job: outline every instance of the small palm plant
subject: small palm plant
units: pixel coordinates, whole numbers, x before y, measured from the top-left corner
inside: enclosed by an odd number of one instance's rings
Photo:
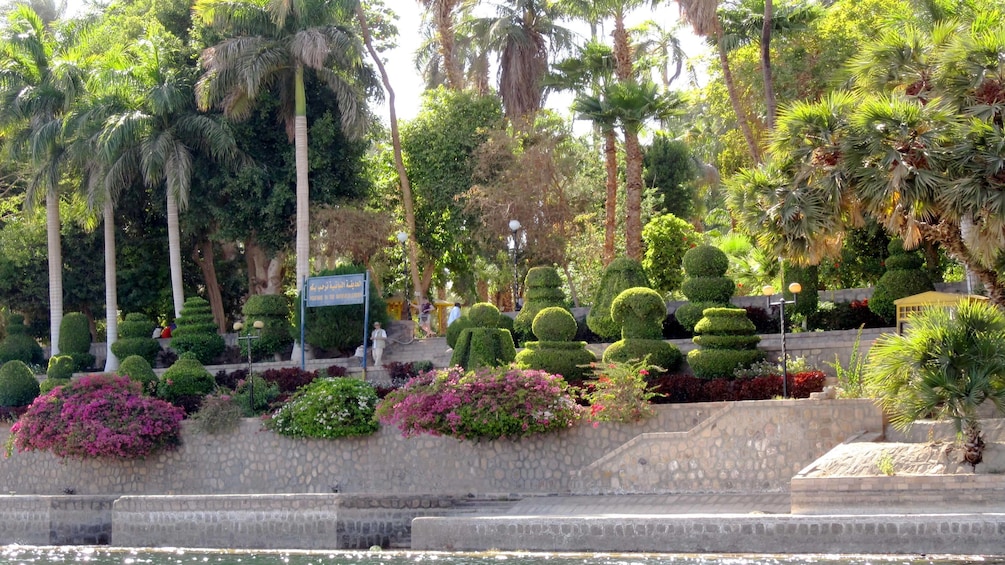
[[[879,338],[870,353],[866,381],[866,390],[890,416],[892,425],[901,430],[909,429],[915,420],[928,418],[947,419],[953,422],[958,437],[965,445],[964,460],[974,468],[982,462],[984,446],[977,409],[988,400],[1001,412],[1005,412],[1005,347],[1005,314],[995,306],[982,301],[962,302],[955,311],[941,308],[928,309],[911,318],[911,328],[903,335],[887,334]]]

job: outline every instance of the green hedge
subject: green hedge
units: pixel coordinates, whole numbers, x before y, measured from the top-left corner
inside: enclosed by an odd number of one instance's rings
[[[72,357],[68,355],[59,354],[50,358],[49,360],[46,374],[47,378],[61,380],[68,380],[72,378],[74,371],[74,361]]]
[[[29,405],[40,393],[40,386],[31,369],[23,362],[19,360],[14,360],[4,363],[0,369],[0,407],[20,407]]]
[[[717,302],[687,302],[680,305],[674,313],[674,316],[680,325],[689,331],[693,332],[696,325],[704,316],[704,311],[710,308],[723,307],[727,305]]]
[[[577,331],[577,324],[575,319],[569,311],[561,307],[549,307],[539,311],[532,323],[533,334],[540,341],[565,342],[572,340],[575,336]]]
[[[153,370],[151,365],[144,357],[137,355],[133,355],[124,359],[116,372],[121,376],[127,376],[132,380],[140,383],[144,392],[149,393],[155,391],[158,380],[157,376]]]
[[[199,297],[191,297],[184,302],[181,315],[175,322],[177,327],[172,331],[170,346],[180,355],[187,353],[193,353],[201,364],[209,364],[225,350],[225,343],[213,318],[211,307],[207,301]]]
[[[695,302],[703,302],[728,303],[735,292],[736,288],[734,281],[729,278],[720,276],[716,277],[693,277],[685,279],[681,287],[682,291],[689,300]]]
[[[523,369],[537,369],[560,375],[568,382],[580,382],[590,377],[591,371],[589,364],[596,362],[596,355],[585,348],[586,342],[558,341],[538,341],[536,342],[527,342],[524,349],[517,353],[515,361],[518,368]]]
[[[636,287],[625,290],[616,297],[611,306],[611,319],[621,327],[621,335],[623,339],[662,339],[662,322],[666,316],[666,305],[661,295],[657,292],[651,289],[643,287]]]
[[[653,339],[629,339],[615,342],[606,349],[603,355],[604,363],[615,362],[620,362],[624,363],[648,357],[648,363],[659,367],[667,371],[672,371],[678,368],[684,358],[677,347],[665,341]]]
[[[739,350],[735,349],[696,349],[689,352],[687,358],[692,371],[696,377],[703,379],[732,378],[737,368],[746,367],[764,359],[765,353],[758,349]]]
[[[74,363],[75,371],[85,371],[93,367],[96,358],[90,353],[91,342],[90,323],[85,314],[78,312],[69,312],[63,316],[60,326],[59,347],[59,353],[72,356]]]
[[[682,266],[687,277],[722,277],[727,271],[729,266],[728,257],[723,251],[711,245],[699,245],[686,251],[682,259]]]
[[[611,306],[617,296],[626,289],[638,287],[647,287],[648,283],[644,270],[639,262],[628,258],[616,258],[605,269],[593,299],[592,306],[587,316],[587,327],[602,339],[608,340],[618,338],[621,334],[621,326],[611,318]]]
[[[199,397],[212,393],[216,386],[215,379],[204,367],[193,353],[186,353],[181,356],[160,378],[157,384],[157,396],[176,405],[183,403],[193,397]]]
[[[24,324],[24,317],[18,314],[11,314],[7,322],[7,335],[0,344],[0,363],[5,363],[14,360],[18,360],[30,365],[40,365],[45,361],[43,348],[27,333],[28,329]]]
[[[745,310],[737,308],[709,308],[704,311],[704,316],[695,326],[696,335],[692,340],[701,348],[688,352],[688,361],[695,376],[704,379],[731,378],[737,368],[744,368],[764,358],[764,353],[755,347],[760,340],[754,325],[748,318]]]
[[[141,313],[129,313],[118,326],[119,334],[118,340],[111,347],[112,351],[120,360],[135,355],[139,355],[152,365],[156,362],[156,358],[161,349],[159,342],[151,337],[156,324]]]
[[[512,336],[508,330],[491,327],[471,327],[464,330],[460,335],[451,358],[451,365],[459,365],[468,370],[485,366],[491,367],[505,365],[515,360],[516,351]]]
[[[522,341],[530,337],[532,330],[532,325],[538,313],[545,308],[554,307],[565,307],[565,296],[562,290],[562,281],[554,267],[538,266],[530,269],[525,278],[525,302],[519,313],[516,315],[514,325],[515,337]]]

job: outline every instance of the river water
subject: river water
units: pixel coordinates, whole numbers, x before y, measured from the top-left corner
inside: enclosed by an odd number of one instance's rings
[[[604,554],[506,553],[444,553],[422,552],[346,552],[244,551],[117,549],[82,547],[51,547],[1,546],[0,551],[0,565],[63,565],[77,563],[92,565],[396,565],[656,565],[957,565],[976,563],[991,565],[1005,565],[1005,556],[940,556],[936,557],[906,556],[789,555],[785,556],[737,555]]]

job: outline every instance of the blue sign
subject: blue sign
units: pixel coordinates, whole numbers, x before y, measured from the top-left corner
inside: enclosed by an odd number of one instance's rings
[[[361,304],[366,303],[366,273],[362,274],[340,275],[320,277],[312,277],[307,279],[304,292],[307,307],[333,306]]]

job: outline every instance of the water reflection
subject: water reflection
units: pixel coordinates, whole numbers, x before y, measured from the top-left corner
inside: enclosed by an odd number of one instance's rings
[[[196,565],[200,564],[235,565],[406,565],[418,563],[441,565],[757,565],[957,565],[976,563],[991,565],[1005,565],[1005,556],[936,556],[867,556],[811,555],[776,556],[750,555],[602,554],[493,552],[485,553],[456,553],[376,551],[372,552],[330,551],[272,551],[157,549],[134,550],[85,547],[50,547],[0,546],[0,565],[48,565],[78,563],[93,565]]]

